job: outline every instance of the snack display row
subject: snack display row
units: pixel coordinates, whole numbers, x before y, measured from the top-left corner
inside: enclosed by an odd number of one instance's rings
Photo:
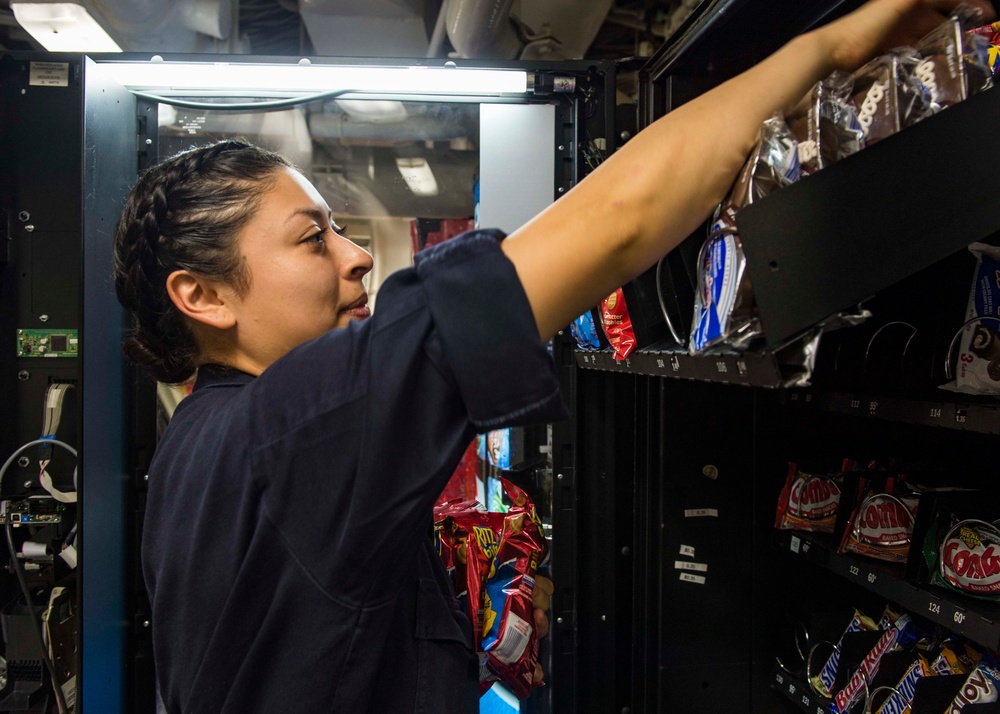
[[[851,460],[846,460],[837,474],[809,474],[790,463],[784,487],[779,495],[775,525],[776,529],[829,534],[838,552],[898,565],[903,568],[903,577],[912,582],[941,587],[960,596],[1000,602],[1000,504],[976,490],[922,485],[898,469],[858,468]]]
[[[877,621],[856,609],[836,642],[824,641],[812,642],[806,629],[797,644],[801,659],[797,668],[782,667],[793,676],[801,678],[831,713],[868,712],[875,714],[957,714],[967,709],[970,713],[982,705],[1000,702],[1000,674],[996,654],[956,638],[944,629],[923,621],[917,616],[887,607]]]
[[[758,141],[725,201],[720,205],[693,269],[688,272],[695,304],[689,335],[669,318],[660,274],[673,273],[671,293],[684,291],[675,270],[652,270],[633,283],[653,281],[653,291],[630,284],[605,300],[592,316],[594,339],[579,342],[581,349],[602,349],[601,336],[609,343],[616,359],[625,359],[632,351],[671,336],[684,340],[690,354],[752,350],[760,344],[761,331],[735,218],[742,208],[867,146],[875,143],[991,85],[989,43],[982,33],[962,32],[969,19],[956,17],[944,24],[913,47],[900,49],[879,57],[852,75],[836,74],[819,83],[789,116],[774,116],[762,126]],[[648,316],[660,309],[660,330]],[[821,324],[809,339],[817,340],[820,330],[833,327]],[[851,325],[864,318],[864,313],[850,317]],[[816,350],[802,350],[807,357]]]
[[[441,503],[434,508],[434,544],[453,582],[458,599],[472,626],[471,641],[479,655],[481,693],[485,692],[498,680],[518,698],[526,698],[533,688],[542,684],[533,680],[538,658],[538,641],[533,622],[533,594],[536,573],[547,557],[548,548],[535,507],[524,491],[506,479],[500,479],[511,504],[506,512],[488,512],[482,504],[474,500],[455,500]]]

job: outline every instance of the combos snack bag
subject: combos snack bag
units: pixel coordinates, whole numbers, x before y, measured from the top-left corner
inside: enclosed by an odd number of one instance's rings
[[[833,533],[841,497],[841,489],[837,481],[830,477],[821,475],[815,476],[799,471],[796,464],[790,462],[785,484],[779,497],[775,527],[780,530],[788,529],[814,532]]]
[[[600,314],[603,328],[608,341],[614,352],[614,360],[625,360],[636,347],[636,339],[632,327],[632,323],[622,290],[620,287],[600,303]]]
[[[513,504],[507,513],[486,512],[482,505],[473,501],[445,503],[435,507],[435,543],[454,580],[457,593],[473,625],[473,641],[480,654],[480,682],[483,693],[496,681],[501,681],[517,698],[526,698],[534,686],[533,677],[538,658],[538,643],[533,624],[533,594],[536,571],[547,555],[547,546],[535,508],[523,490],[503,478],[503,486]]]
[[[1000,600],[1000,528],[985,521],[970,519],[958,521],[943,513],[929,530],[925,543],[924,556],[928,563],[932,582],[971,596]]]
[[[889,562],[906,563],[913,534],[914,518],[918,501],[915,495],[896,496],[892,492],[892,478],[885,492],[870,492],[855,509],[851,516],[850,524],[843,537],[839,553],[851,552]]]

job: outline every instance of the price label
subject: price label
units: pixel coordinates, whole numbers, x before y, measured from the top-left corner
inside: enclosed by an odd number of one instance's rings
[[[942,410],[939,408],[935,408],[931,407],[930,410],[929,417],[933,419],[940,419],[942,415]]]
[[[801,539],[797,536],[793,535],[790,539],[790,550],[794,553],[800,553]]]
[[[967,410],[963,409],[956,409],[955,420],[956,423],[963,423],[963,424],[967,422]]]
[[[879,402],[874,400],[869,402],[869,413],[871,416],[875,416],[878,410]]]
[[[859,576],[860,574],[860,570],[858,566],[852,565],[851,565],[849,569],[852,576]]]
[[[940,614],[941,610],[940,603],[936,601],[929,601],[927,611],[933,614]]]
[[[660,369],[664,369],[665,367],[665,361],[662,359],[656,359],[656,363],[658,368]]]
[[[671,359],[671,367],[673,372],[678,372],[680,369],[680,361],[678,357],[674,356]]]
[[[805,402],[810,404],[813,400],[813,394],[810,393],[805,395]]]
[[[783,684],[784,680],[783,676],[779,673],[777,673],[775,677],[777,683],[779,684]]]
[[[963,624],[966,618],[966,616],[964,612],[957,610],[953,614],[953,621],[957,624]]]
[[[737,360],[737,368],[740,376],[747,376],[748,372],[747,363],[743,360]]]
[[[726,362],[720,360],[716,362],[717,372],[722,374],[728,373],[728,367]]]
[[[808,541],[804,541],[802,544],[802,552],[805,553],[809,553],[809,552],[811,548],[811,543]]]
[[[627,368],[631,368],[630,358],[626,358],[624,361],[626,369]]]
[[[816,712],[816,714],[826,714],[823,709],[822,707],[817,707]]]
[[[803,695],[801,700],[803,705],[808,707],[810,705],[810,701],[808,695]]]
[[[792,683],[789,683],[788,687],[788,691],[790,695],[794,695],[797,689],[796,685]]]
[[[877,575],[874,573],[869,573],[867,577],[867,580],[869,584],[875,584],[877,579]]]

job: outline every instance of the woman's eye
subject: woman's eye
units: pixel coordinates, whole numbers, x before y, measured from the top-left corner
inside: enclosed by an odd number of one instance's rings
[[[305,242],[321,244],[325,244],[325,236],[327,230],[323,229],[306,237]]]
[[[341,226],[334,223],[332,226],[334,233],[341,237],[346,237],[348,230],[349,226]]]

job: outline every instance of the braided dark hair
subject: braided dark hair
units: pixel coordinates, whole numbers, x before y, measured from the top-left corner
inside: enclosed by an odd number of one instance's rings
[[[236,235],[250,221],[280,168],[292,166],[284,157],[240,140],[227,140],[182,152],[145,171],[129,194],[116,228],[114,273],[117,298],[132,315],[132,331],[122,345],[127,358],[148,368],[157,380],[175,384],[189,379],[195,372],[200,348],[182,313],[172,303],[166,289],[166,279],[174,270],[185,270],[204,278],[226,282],[241,296],[249,288],[249,276],[236,244]]]

